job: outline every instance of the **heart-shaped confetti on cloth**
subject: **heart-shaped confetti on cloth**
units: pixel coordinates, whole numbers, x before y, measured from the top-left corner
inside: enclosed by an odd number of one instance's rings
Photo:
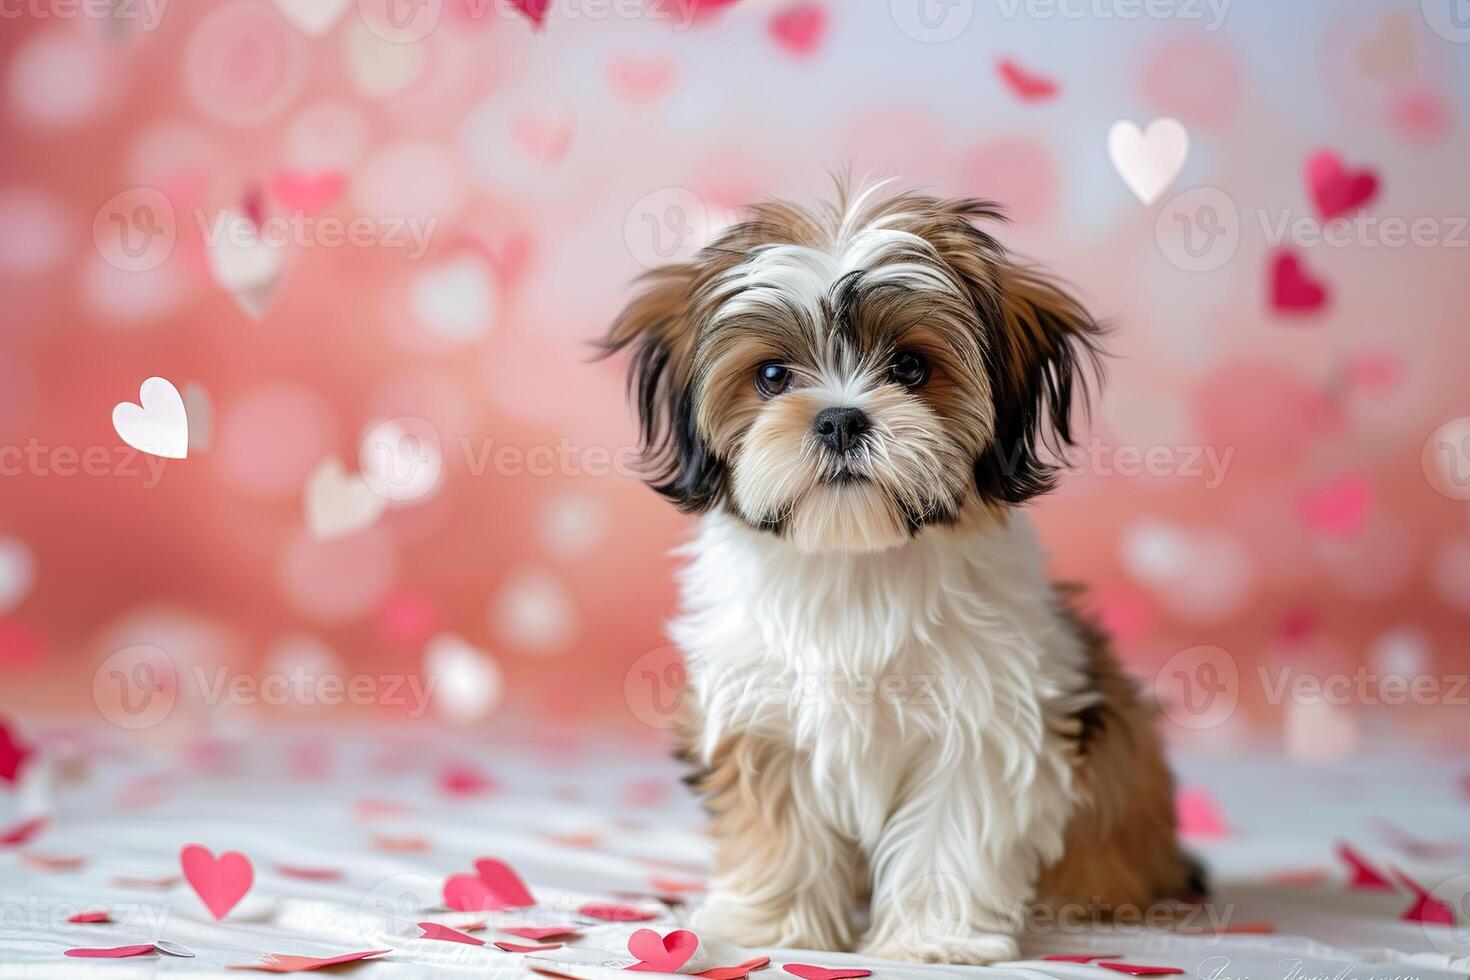
[[[691,959],[699,944],[698,936],[687,930],[675,930],[663,936],[651,929],[645,928],[636,931],[629,937],[627,949],[639,962],[627,967],[628,971],[675,973]]]
[[[418,926],[422,931],[421,938],[458,943],[475,946],[485,946],[486,942],[456,929],[438,923],[428,922],[419,922]]]
[[[638,922],[651,921],[659,917],[658,913],[648,911],[631,905],[612,903],[587,903],[578,908],[579,914],[595,919],[611,922]]]
[[[501,941],[497,941],[492,945],[505,952],[522,954],[554,950],[562,948],[563,944],[559,943],[530,945],[524,945]]]
[[[156,953],[155,946],[150,943],[107,948],[75,948],[66,950],[64,955],[68,957],[81,958],[127,958]]]
[[[188,418],[183,399],[177,388],[165,378],[154,376],[146,379],[139,387],[139,403],[122,402],[114,406],[112,416],[113,429],[127,445],[147,454],[165,458],[182,459],[188,456]]]
[[[0,829],[0,846],[20,846],[26,844],[40,834],[49,824],[49,817],[42,815],[22,821],[8,828]]]
[[[806,980],[852,980],[873,975],[871,970],[859,968],[828,968],[807,964],[794,963],[783,965],[782,969],[786,972]]]
[[[1013,94],[1023,102],[1038,102],[1050,100],[1057,95],[1058,87],[1054,81],[1042,75],[1029,71],[1011,59],[1002,59],[997,65],[998,74]]]
[[[114,922],[108,910],[82,911],[69,917],[66,922],[76,924],[109,924]]]
[[[268,954],[260,963],[231,966],[229,969],[282,973],[307,972],[380,956],[392,952],[391,948],[342,954],[337,956],[324,958],[284,954]]]
[[[1145,205],[1152,204],[1176,179],[1187,158],[1189,146],[1188,132],[1178,120],[1166,117],[1152,121],[1145,130],[1129,120],[1120,120],[1111,127],[1108,138],[1109,157],[1116,171],[1136,197]]]
[[[1378,191],[1378,178],[1371,169],[1348,170],[1332,150],[1320,150],[1308,158],[1305,168],[1306,183],[1323,222],[1366,206]]]
[[[478,912],[528,907],[537,903],[518,875],[505,863],[496,859],[482,858],[475,863],[475,874],[459,874],[451,876],[444,885],[443,896],[445,906],[451,910]]]
[[[1453,906],[1443,900],[1436,898],[1426,889],[1401,871],[1396,869],[1394,873],[1400,882],[1414,893],[1416,897],[1415,903],[1402,914],[1402,920],[1408,922],[1417,922],[1429,925],[1452,927],[1457,924],[1457,919]]]
[[[1040,957],[1043,961],[1062,962],[1081,964],[1089,963],[1095,960],[1110,960],[1115,959],[1123,954],[1104,953],[1106,954],[1052,954]]]
[[[1346,842],[1342,842],[1337,845],[1336,853],[1341,860],[1348,865],[1350,873],[1348,884],[1349,890],[1368,891],[1382,891],[1391,892],[1397,890],[1388,876],[1372,865],[1369,861]]]
[[[1142,965],[1117,962],[1098,962],[1096,966],[1138,977],[1149,977],[1182,974],[1183,970],[1178,967]]]
[[[216,920],[221,920],[234,908],[250,889],[254,880],[253,867],[249,859],[239,852],[226,852],[217,857],[203,845],[191,844],[183,848],[179,857],[184,877]]]
[[[803,0],[773,14],[768,23],[768,32],[776,45],[791,54],[801,57],[809,56],[815,53],[825,36],[828,25],[828,14],[826,8],[820,4]]]
[[[762,969],[769,965],[770,959],[767,955],[747,960],[733,967],[717,967],[700,972],[694,975],[710,980],[743,980],[752,971]]]
[[[526,939],[538,942],[555,937],[572,938],[579,936],[579,931],[577,927],[568,925],[566,926],[548,926],[544,927],[522,926],[501,928],[500,931]]]
[[[0,782],[15,784],[22,767],[34,753],[13,733],[6,719],[0,717]]]
[[[322,460],[307,480],[304,495],[304,508],[307,527],[316,539],[325,540],[347,536],[372,525],[387,508],[387,500],[372,489],[361,476],[348,474],[340,458],[332,456]]]

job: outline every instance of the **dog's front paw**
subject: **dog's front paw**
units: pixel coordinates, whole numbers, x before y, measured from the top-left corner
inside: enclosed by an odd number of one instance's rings
[[[780,947],[838,951],[845,951],[851,945],[845,922],[837,921],[799,900],[794,902],[764,903],[731,892],[715,891],[693,917],[694,924],[700,934],[724,939],[742,946],[759,948]]]
[[[867,942],[859,950],[860,954],[877,958],[911,962],[975,965],[985,965],[1019,959],[1019,948],[1015,938],[1007,934],[978,932],[960,935],[924,935],[921,930],[901,930],[893,934]]]

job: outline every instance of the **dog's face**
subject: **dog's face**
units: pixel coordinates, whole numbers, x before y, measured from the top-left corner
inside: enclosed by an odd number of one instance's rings
[[[1052,470],[1039,456],[1049,436],[1070,442],[1068,418],[1079,360],[1093,354],[1098,327],[1073,299],[1015,261],[972,221],[1000,216],[989,203],[905,196],[878,199],[873,192],[817,215],[786,205],[761,205],[688,264],[656,271],[652,286],[623,313],[607,338],[610,350],[633,347],[631,386],[636,390],[653,486],[688,511],[722,507],[808,551],[872,551],[896,546],[931,524],[953,523],[968,506],[1017,504],[1050,487]]]

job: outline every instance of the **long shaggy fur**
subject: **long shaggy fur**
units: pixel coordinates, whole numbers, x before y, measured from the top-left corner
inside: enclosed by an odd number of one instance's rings
[[[899,959],[981,963],[1013,958],[1028,909],[1039,899],[1117,912],[1192,890],[1198,871],[1175,845],[1171,782],[1150,717],[1099,632],[1075,611],[1074,594],[1047,581],[1041,551],[1017,505],[1052,487],[1057,456],[1073,438],[1071,414],[1098,362],[1100,327],[1070,294],[1009,254],[975,222],[1001,218],[992,203],[887,193],[880,187],[816,210],[763,204],[688,264],[659,271],[608,334],[607,350],[632,350],[630,383],[639,407],[651,484],[685,510],[704,514],[682,577],[683,609],[670,631],[685,652],[695,704],[684,748],[714,819],[717,878],[703,913],[704,928],[750,945],[851,949]],[[830,408],[859,413],[863,424],[842,444],[822,435],[816,417]],[[768,365],[778,365],[779,391],[756,381]],[[904,361],[924,366],[918,377],[896,373]]]

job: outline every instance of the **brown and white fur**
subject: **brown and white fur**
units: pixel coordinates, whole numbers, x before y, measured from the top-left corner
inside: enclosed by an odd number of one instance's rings
[[[682,577],[683,610],[670,629],[688,661],[692,708],[683,748],[713,817],[717,872],[700,927],[746,945],[861,951],[890,959],[983,963],[1012,959],[1031,902],[1076,903],[1108,914],[1200,890],[1198,867],[1176,846],[1171,781],[1149,711],[1120,671],[1104,637],[1072,609],[1073,593],[1048,581],[1041,549],[1018,506],[1053,484],[1045,453],[1072,440],[1068,413],[1097,356],[1100,327],[1069,294],[1011,256],[974,222],[1001,218],[990,202],[887,193],[882,185],[823,210],[763,204],[686,264],[660,270],[610,330],[609,350],[632,349],[632,376],[654,488],[701,519]],[[861,937],[856,926],[865,897],[871,914]]]

